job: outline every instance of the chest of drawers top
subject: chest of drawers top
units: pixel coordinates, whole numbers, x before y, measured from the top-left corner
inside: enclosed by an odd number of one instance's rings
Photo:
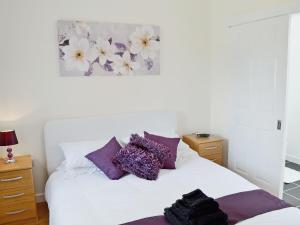
[[[4,159],[0,159],[0,173],[4,173],[7,172],[23,170],[32,169],[32,160],[30,155],[25,155],[23,156],[17,156],[16,158],[16,162],[14,163],[6,163]]]

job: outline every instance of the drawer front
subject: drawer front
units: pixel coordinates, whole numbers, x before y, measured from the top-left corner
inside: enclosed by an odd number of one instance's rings
[[[34,186],[33,185],[32,173],[30,169],[28,170],[23,170],[15,171],[0,173],[0,191],[3,190],[14,188],[30,186]]]
[[[209,155],[205,156],[205,158],[216,163],[220,165],[222,165],[223,161],[222,163],[222,155],[218,154],[212,154],[214,155]]]
[[[18,204],[11,205],[4,207],[0,208],[0,224],[3,224],[15,221],[17,221],[36,217],[36,209],[35,202],[33,201],[29,202],[25,202]]]
[[[199,144],[197,150],[199,154],[203,156],[217,154],[222,154],[222,142],[211,142],[209,143]]]
[[[30,187],[12,188],[13,189],[0,190],[0,207],[2,207],[13,204],[22,202],[35,201],[34,191],[32,186],[28,186]]]

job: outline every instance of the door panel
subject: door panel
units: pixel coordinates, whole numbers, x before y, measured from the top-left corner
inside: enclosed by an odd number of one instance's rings
[[[231,137],[229,143],[229,167],[257,185],[277,195],[281,194],[281,181],[284,161],[283,148],[283,130],[277,130],[277,120],[281,120],[284,122],[287,66],[288,33],[289,21],[288,17],[285,16],[245,25],[232,28],[230,32],[232,39],[232,63],[233,97],[231,127]]]

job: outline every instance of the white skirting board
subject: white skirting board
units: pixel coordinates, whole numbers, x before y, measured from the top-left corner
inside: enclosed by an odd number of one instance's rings
[[[45,202],[45,198],[44,193],[38,193],[34,196],[36,196],[36,201],[37,203],[44,202]]]

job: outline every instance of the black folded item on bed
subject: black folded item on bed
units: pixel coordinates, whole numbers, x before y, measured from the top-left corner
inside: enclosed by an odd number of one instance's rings
[[[228,225],[227,221],[228,217],[223,211],[219,209],[219,205],[213,198],[207,197],[201,190],[197,189],[187,194],[184,194],[182,199],[177,200],[171,207],[164,209],[164,214],[167,221],[172,225]]]

